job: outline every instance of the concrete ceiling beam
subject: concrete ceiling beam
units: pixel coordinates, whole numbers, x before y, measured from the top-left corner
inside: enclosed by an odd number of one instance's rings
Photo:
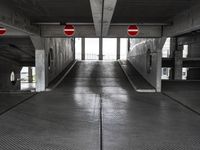
[[[170,26],[164,26],[163,29],[163,36],[170,37],[174,36],[178,36],[184,34],[198,30],[200,30],[200,2],[194,5],[196,6],[192,6],[183,12],[180,13],[173,18],[173,24]]]
[[[41,36],[44,37],[66,37],[64,33],[64,26],[56,25],[42,25],[41,28]],[[138,26],[139,28],[139,34],[135,37],[142,38],[140,37],[148,38],[157,37],[161,37],[162,33],[162,27],[160,26]],[[97,38],[100,36],[97,36],[95,31],[95,27],[90,25],[91,26],[86,26],[82,25],[78,26],[76,24],[75,29],[75,33],[74,37],[78,37],[93,38]],[[109,33],[104,37],[113,38],[118,38],[116,37],[123,38],[128,38],[129,36],[127,33],[128,26],[112,26],[111,24],[109,31]]]
[[[95,28],[96,34],[96,36],[100,37],[101,36],[107,36],[110,26],[114,11],[116,6],[117,0],[90,0],[90,2],[92,13]]]
[[[34,35],[38,35],[40,34],[40,30],[39,27],[31,25],[30,20],[22,13],[18,12],[14,9],[3,3],[1,3],[0,6],[0,25],[1,27],[5,27],[7,30],[7,36],[23,36]]]

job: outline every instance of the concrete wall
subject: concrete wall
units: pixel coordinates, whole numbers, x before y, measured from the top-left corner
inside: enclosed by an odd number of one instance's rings
[[[72,38],[45,38],[45,45],[46,57],[47,57],[46,61],[48,69],[48,83],[49,83],[59,75],[67,66],[70,63],[74,60],[74,42]]]
[[[13,91],[20,90],[20,81],[18,80],[15,85],[12,85],[11,81],[10,80],[10,76],[12,71],[14,71],[16,75],[16,78],[20,79],[20,72],[22,68],[17,64],[16,63],[9,60],[4,59],[0,58],[0,91]]]
[[[188,80],[200,80],[200,68],[190,68],[188,72],[187,79]]]
[[[200,56],[200,50],[199,52],[200,47],[200,43],[191,43],[189,46],[189,50],[188,57],[193,58],[199,58]]]
[[[128,60],[136,69],[146,80],[147,81],[159,92],[161,91],[161,59],[162,53],[161,55],[162,48],[166,39],[164,38],[153,38],[149,39],[143,38],[139,38],[141,39],[130,39],[130,51],[128,54]],[[152,66],[150,71],[148,73],[147,64],[149,63],[147,55],[148,48],[151,52],[152,59],[151,66]]]

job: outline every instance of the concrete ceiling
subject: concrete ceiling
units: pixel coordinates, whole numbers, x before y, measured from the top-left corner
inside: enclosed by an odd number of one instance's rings
[[[76,22],[80,23],[82,22],[86,23],[90,22],[91,23],[93,22],[93,18],[91,9],[90,0],[6,0],[10,1],[15,8],[23,12],[30,18],[32,22]],[[188,8],[194,3],[199,0],[117,0],[116,6],[112,20],[113,23],[131,23],[129,22],[147,23],[151,22],[155,23],[168,22],[172,17]]]
[[[17,11],[21,12],[27,16],[32,24],[39,23],[59,23],[63,24],[68,23],[93,23],[95,27],[97,37],[98,36],[107,36],[111,24],[116,23],[139,23],[146,24],[144,23],[158,24],[171,23],[173,17],[179,13],[191,7],[196,2],[199,0],[19,0],[2,0],[2,3],[7,3],[11,6]]]
[[[31,20],[31,22],[89,22],[93,22],[90,4],[89,0],[11,0],[14,5],[16,9],[20,10],[26,14]]]
[[[126,23],[130,22],[143,23],[165,23],[171,20],[172,17],[181,12],[185,10],[199,0],[118,0],[115,10],[115,12],[112,21],[114,23]]]
[[[30,39],[31,38],[23,37],[17,37],[19,38],[11,37],[3,37],[5,38],[0,38],[0,58],[2,58],[14,61],[18,64],[24,66],[32,66],[34,65],[35,57],[35,51],[32,43]]]

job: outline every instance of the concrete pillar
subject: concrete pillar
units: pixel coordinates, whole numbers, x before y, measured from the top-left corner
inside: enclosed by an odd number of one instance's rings
[[[177,43],[177,38],[170,38],[170,58],[174,58],[175,51],[177,46],[176,47]]]
[[[128,54],[130,50],[130,38],[128,38]]]
[[[182,58],[183,54],[183,45],[178,45],[176,50],[175,51],[174,55],[175,55],[174,61],[175,59],[174,64],[174,80],[182,80],[182,72],[183,60],[183,56]]]
[[[32,67],[28,67],[28,80],[30,84],[31,82],[32,84],[33,80]]]
[[[174,59],[174,67],[172,69],[172,79],[177,80],[182,80],[182,73],[183,57],[182,59],[183,51],[183,45],[178,45],[177,40],[177,38],[171,38],[170,45],[170,57]]]
[[[76,56],[75,52],[76,54],[75,47],[75,43],[76,45],[75,38],[73,38],[72,51],[73,49],[73,60],[77,59],[74,57],[76,57],[75,54]]]
[[[120,59],[120,38],[117,38],[117,60]]]
[[[39,92],[45,91],[48,84],[48,60],[47,62],[48,55],[46,55],[45,47],[45,43],[44,39],[38,36],[31,36],[31,38],[33,45],[35,49],[35,67],[36,71],[35,69],[36,77],[36,91]]]
[[[103,60],[103,38],[99,38],[99,60]]]
[[[84,60],[85,60],[85,38],[80,39],[83,41],[81,41],[82,45],[81,52],[82,50],[81,55],[81,59]]]
[[[46,68],[47,70],[46,61],[46,55],[45,50],[36,50],[35,55],[36,60],[35,64],[36,70],[36,91],[38,92],[45,91],[47,82],[47,77],[46,72],[47,74]]]

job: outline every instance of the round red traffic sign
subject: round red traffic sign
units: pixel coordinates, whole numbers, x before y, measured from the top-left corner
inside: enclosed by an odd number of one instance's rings
[[[2,36],[6,34],[6,28],[2,27],[0,27],[0,36]]]
[[[132,37],[137,36],[139,32],[139,28],[135,25],[130,25],[128,28],[128,35]]]
[[[75,31],[75,27],[72,25],[66,25],[64,29],[64,31],[65,35],[70,37],[74,35]]]

